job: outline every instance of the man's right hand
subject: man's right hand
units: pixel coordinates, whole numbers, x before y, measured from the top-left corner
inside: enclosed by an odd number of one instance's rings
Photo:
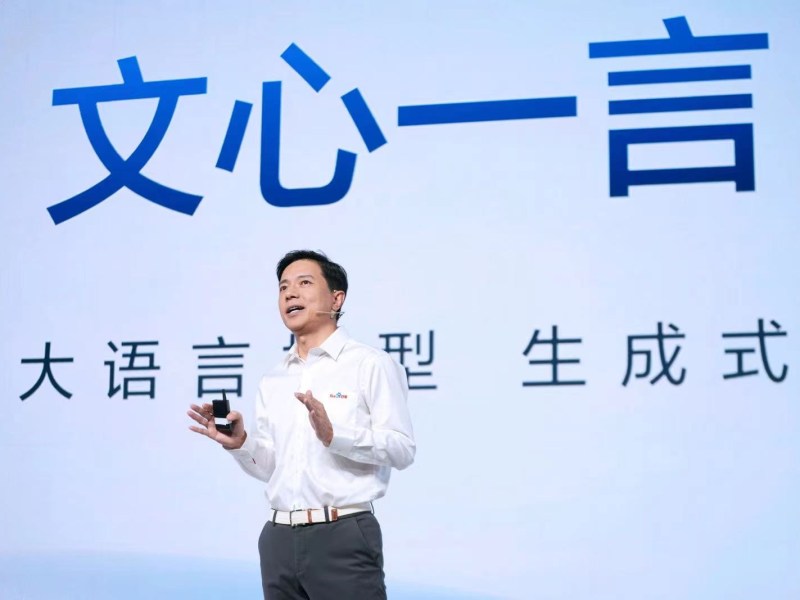
[[[201,406],[192,404],[187,412],[188,416],[200,425],[198,426],[191,425],[189,429],[195,432],[206,436],[219,443],[226,449],[231,450],[241,448],[247,436],[244,426],[242,415],[237,411],[231,411],[227,416],[228,421],[230,421],[232,426],[232,432],[229,436],[217,430],[214,421],[212,404],[206,403]]]

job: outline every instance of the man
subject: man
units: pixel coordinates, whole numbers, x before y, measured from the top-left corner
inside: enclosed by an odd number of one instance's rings
[[[405,371],[385,353],[351,339],[338,324],[348,287],[345,270],[321,253],[303,250],[288,253],[278,264],[279,308],[284,325],[294,334],[295,343],[278,367],[261,379],[256,398],[256,426],[246,433],[241,413],[233,411],[227,416],[233,427],[230,436],[216,430],[210,404],[192,405],[188,414],[198,425],[189,428],[218,442],[232,454],[246,472],[266,483],[271,510],[259,540],[263,593],[268,600],[309,599],[339,600],[385,598],[381,530],[372,512],[372,501],[385,495],[391,468],[404,469],[414,461],[415,445],[407,403],[407,383]]]

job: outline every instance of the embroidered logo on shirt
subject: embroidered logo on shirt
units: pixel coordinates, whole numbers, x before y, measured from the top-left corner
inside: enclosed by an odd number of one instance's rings
[[[336,392],[335,394],[333,393],[329,393],[329,398],[336,399],[347,399],[347,394],[343,394],[340,392]]]

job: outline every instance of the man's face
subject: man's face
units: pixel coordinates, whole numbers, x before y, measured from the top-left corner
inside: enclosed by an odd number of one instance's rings
[[[336,322],[330,318],[330,311],[339,310],[344,299],[343,292],[330,290],[317,261],[303,259],[294,262],[286,267],[279,283],[279,308],[282,319],[287,328],[296,335],[313,333]]]

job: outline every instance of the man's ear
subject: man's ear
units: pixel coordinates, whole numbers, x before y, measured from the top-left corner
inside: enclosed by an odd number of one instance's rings
[[[341,311],[341,309],[345,300],[346,296],[345,292],[340,290],[336,290],[333,292],[334,300],[334,306],[333,310],[337,311]]]

